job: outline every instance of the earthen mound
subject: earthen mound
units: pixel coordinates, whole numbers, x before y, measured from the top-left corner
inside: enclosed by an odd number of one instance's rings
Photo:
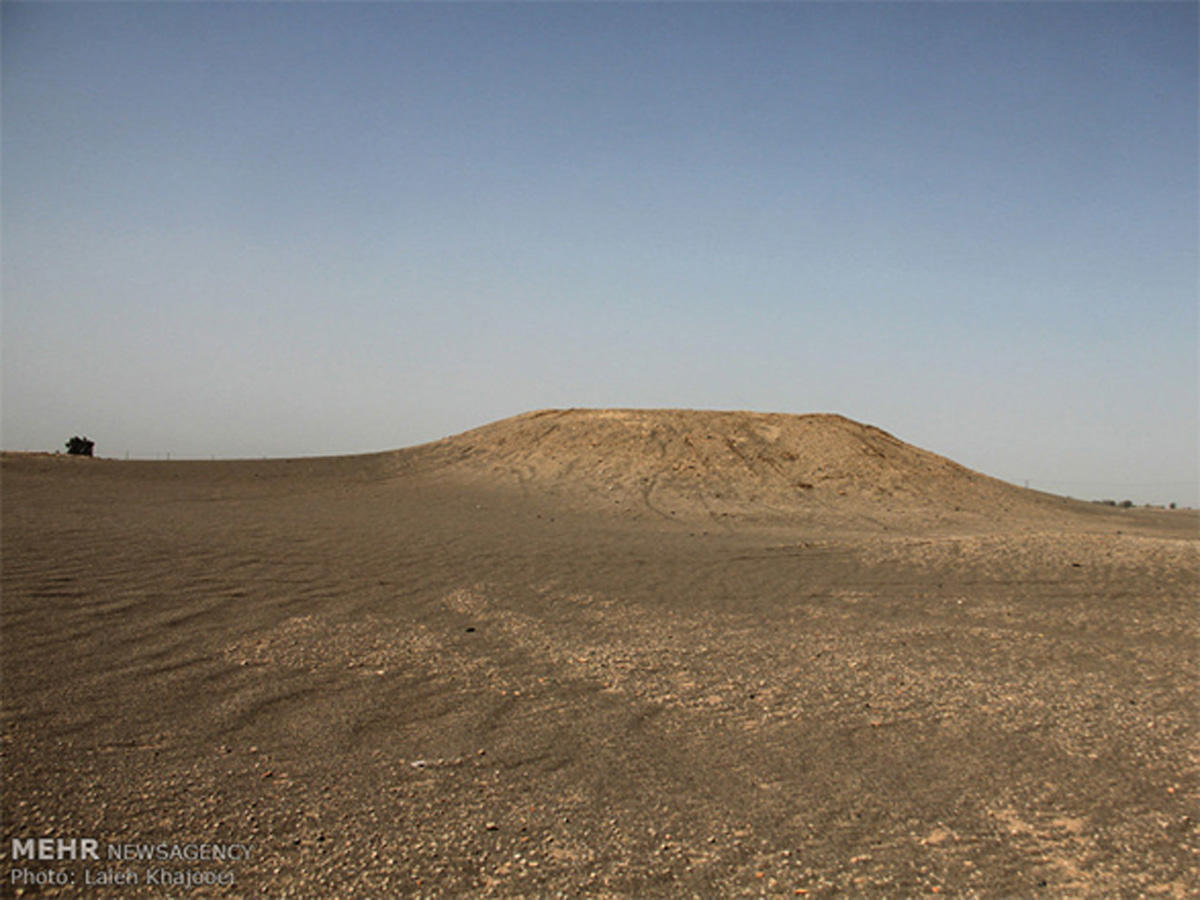
[[[1060,507],[1067,501],[1005,483],[908,444],[878,428],[832,414],[800,415],[723,411],[607,409],[540,410],[503,420],[415,449],[425,460],[466,474],[524,486],[525,490],[579,498],[627,509],[642,509],[669,517],[689,514],[781,516],[846,514],[852,517],[971,514],[988,518]]]

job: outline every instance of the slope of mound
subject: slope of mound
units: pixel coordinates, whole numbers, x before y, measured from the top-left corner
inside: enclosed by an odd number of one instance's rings
[[[877,428],[831,414],[800,415],[680,410],[570,410],[538,411],[510,418],[414,449],[432,463],[480,476],[518,483],[533,491],[590,498],[605,504],[671,516],[697,512],[716,516],[821,513],[842,512],[857,518],[886,514],[975,514],[992,518],[1007,514],[1058,511],[1069,501],[1016,487],[965,468],[945,458],[909,445]]]

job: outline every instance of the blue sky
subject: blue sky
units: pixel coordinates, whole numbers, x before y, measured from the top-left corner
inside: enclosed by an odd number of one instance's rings
[[[1198,504],[1197,5],[1188,3],[934,4],[181,4],[2,4],[3,447],[52,450],[76,432],[94,438],[101,455],[226,457],[369,451],[420,443],[529,409],[556,406],[693,407],[843,413],[996,476],[1073,495]]]

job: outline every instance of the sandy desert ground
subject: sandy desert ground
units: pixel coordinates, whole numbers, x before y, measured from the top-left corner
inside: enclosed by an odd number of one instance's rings
[[[604,410],[532,412],[423,447],[358,457],[232,462],[132,462],[25,454],[3,455],[3,891],[8,895],[381,897],[395,895],[554,896],[1195,896],[1200,893],[1197,589],[1200,584],[1200,519],[1194,511],[1117,510],[1015,488],[839,416]],[[108,861],[110,846],[248,844],[248,859],[156,862]],[[97,839],[101,860],[12,860],[13,839]],[[233,878],[233,885],[184,888],[145,883],[153,867]],[[51,872],[74,883],[36,886],[28,877]],[[88,884],[130,871],[138,885]]]

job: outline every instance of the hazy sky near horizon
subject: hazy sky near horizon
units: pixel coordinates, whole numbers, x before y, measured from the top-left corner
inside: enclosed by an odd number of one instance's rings
[[[992,475],[1074,496],[1199,505],[1197,7],[1194,3],[595,4],[209,3],[5,3],[2,15],[3,448],[58,449],[74,433],[94,438],[101,455],[225,457],[373,451],[424,442],[529,409],[574,406],[684,407],[842,413]]]

